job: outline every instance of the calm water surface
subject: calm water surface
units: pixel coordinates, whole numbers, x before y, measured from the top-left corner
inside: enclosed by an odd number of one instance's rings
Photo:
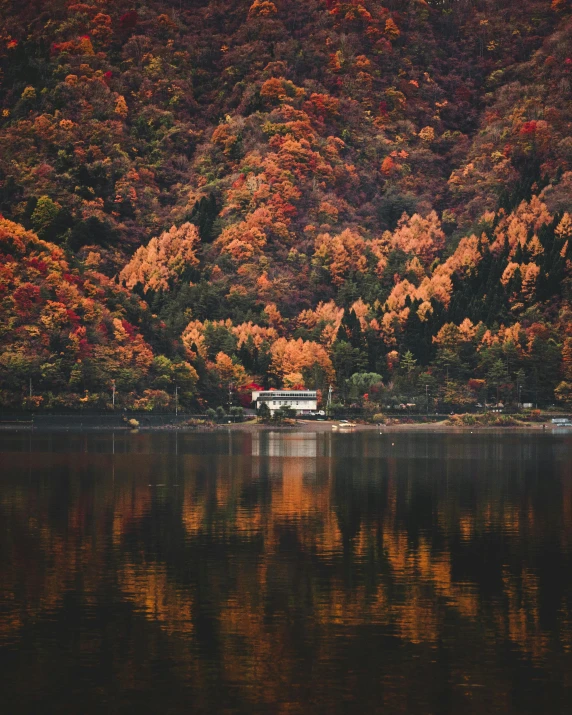
[[[572,436],[564,434],[315,434],[305,433],[117,434],[0,434],[0,712],[10,715],[24,713],[302,713],[513,714],[572,712]]]

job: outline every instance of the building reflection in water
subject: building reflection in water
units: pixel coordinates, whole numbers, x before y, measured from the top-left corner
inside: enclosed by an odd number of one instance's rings
[[[250,436],[252,447],[252,456],[259,457],[280,457],[315,458],[317,455],[318,433],[296,433],[263,431],[254,433]],[[332,437],[329,434],[322,437]]]
[[[4,536],[1,541],[0,654],[14,696],[11,712],[23,711],[34,693],[50,691],[61,707],[74,708],[73,693],[53,690],[65,673],[78,672],[97,705],[123,692],[146,693],[154,705],[151,683],[158,678],[167,698],[182,697],[200,711],[337,712],[454,712],[464,706],[471,712],[531,712],[543,702],[546,712],[560,712],[572,702],[572,477],[569,466],[569,444],[553,437],[441,435],[344,435],[268,432],[245,434],[229,433],[211,435],[110,435],[3,439],[0,516]]]

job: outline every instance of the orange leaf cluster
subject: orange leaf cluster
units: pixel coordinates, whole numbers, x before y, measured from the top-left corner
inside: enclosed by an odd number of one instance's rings
[[[322,368],[328,380],[335,381],[335,375],[331,360],[324,346],[312,341],[279,338],[271,347],[272,362],[271,369],[280,378],[293,373],[301,373],[305,370],[311,370],[315,367]]]
[[[548,210],[546,205],[537,196],[533,196],[529,202],[524,201],[511,214],[503,216],[495,229],[495,239],[491,245],[491,251],[498,254],[504,248],[505,242],[509,245],[511,258],[516,252],[519,247],[523,248],[530,246],[533,252],[538,248],[538,232],[540,228],[551,223],[553,217]]]
[[[117,287],[110,279],[86,266],[81,273],[69,265],[61,248],[41,240],[18,224],[0,218],[0,321],[4,327],[0,340],[0,366],[16,376],[21,368],[28,371],[41,364],[44,372],[73,389],[88,378],[90,384],[108,385],[111,377],[122,372],[132,384],[143,378],[149,370],[153,359],[153,353],[137,329],[127,321],[116,302],[127,297],[126,291]]]
[[[246,262],[255,256],[260,255],[267,241],[266,233],[273,225],[273,217],[268,209],[261,207],[249,214],[246,219],[238,224],[234,224],[224,229],[220,236],[216,239],[215,245],[221,252],[230,254],[238,264]]]
[[[249,20],[258,17],[269,17],[277,13],[277,9],[274,3],[273,3],[268,0],[254,0],[254,1],[249,10],[248,17]]]
[[[391,237],[391,243],[392,247],[416,256],[426,265],[430,265],[437,255],[445,247],[445,235],[442,230],[440,221],[435,211],[431,211],[425,219],[417,213],[410,218],[405,214],[399,222],[397,228]]]
[[[341,285],[351,272],[366,273],[368,269],[368,255],[372,257],[378,274],[382,272],[386,263],[386,253],[384,244],[379,240],[367,241],[358,233],[346,228],[342,233],[333,236],[327,233],[318,235],[315,240],[314,262],[325,267],[331,275],[334,285]]]
[[[297,324],[312,329],[320,325],[324,326],[320,336],[321,341],[324,345],[331,346],[335,340],[344,314],[344,309],[337,306],[333,300],[326,303],[320,302],[314,310],[306,310],[301,312],[297,318]]]
[[[140,284],[145,293],[150,290],[154,291],[167,290],[171,282],[176,281],[187,268],[197,266],[199,261],[195,252],[200,239],[197,228],[188,222],[179,227],[172,226],[170,230],[165,232],[158,237],[152,238],[148,244],[139,248],[131,260],[120,273],[120,281],[130,289]]]

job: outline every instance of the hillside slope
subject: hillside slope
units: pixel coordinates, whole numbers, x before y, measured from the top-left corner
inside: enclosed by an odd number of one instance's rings
[[[88,374],[81,355],[64,346],[65,368],[57,374],[41,366],[55,362],[35,317],[23,322],[13,295],[22,285],[35,284],[38,317],[54,297],[46,275],[30,276],[21,266],[36,258],[39,246],[115,297],[104,305],[113,320],[126,319],[112,301],[132,302],[129,323],[150,352],[150,364],[117,392],[124,406],[168,406],[176,383],[186,385],[183,404],[221,404],[231,384],[335,386],[338,398],[381,405],[424,400],[459,408],[487,400],[547,402],[572,400],[572,321],[569,308],[572,219],[572,24],[567,0],[390,2],[320,0],[188,2],[173,8],[159,1],[0,3],[0,206],[9,234],[28,236],[17,259],[3,246],[1,309],[8,328],[0,336],[0,387],[4,404],[21,405],[32,380],[42,404],[108,404],[117,369],[94,362]],[[25,346],[28,357],[17,370],[13,358],[23,326],[39,328],[40,340]],[[93,355],[102,334],[87,328],[82,349]],[[120,350],[121,339],[111,332],[104,339],[110,350]],[[63,322],[58,329],[70,337],[78,326]]]

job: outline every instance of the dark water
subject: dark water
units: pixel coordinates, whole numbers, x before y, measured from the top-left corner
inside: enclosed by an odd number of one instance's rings
[[[452,713],[572,713],[572,437],[565,434],[243,434],[107,434],[0,435],[0,712],[7,715],[23,713],[363,713]]]

